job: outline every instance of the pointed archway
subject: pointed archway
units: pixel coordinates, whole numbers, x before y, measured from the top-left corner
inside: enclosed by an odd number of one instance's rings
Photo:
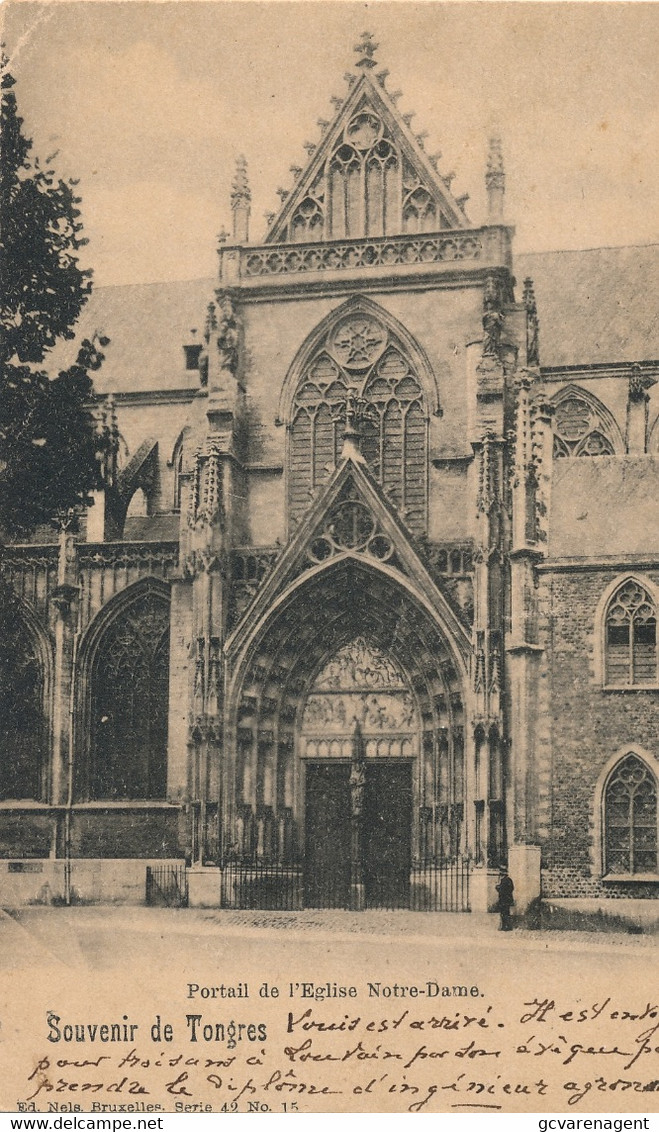
[[[456,651],[445,630],[401,580],[355,556],[342,556],[295,586],[258,629],[242,657],[233,680],[233,706],[227,713],[224,837],[234,856],[304,863],[309,762],[350,767],[350,713],[363,725],[367,766],[406,766],[410,797],[407,855],[417,861],[450,859],[464,850],[465,777],[464,681]],[[380,772],[380,801],[392,791],[391,772]],[[332,692],[323,686],[334,679],[352,684]],[[385,808],[376,799],[370,804],[382,814]]]

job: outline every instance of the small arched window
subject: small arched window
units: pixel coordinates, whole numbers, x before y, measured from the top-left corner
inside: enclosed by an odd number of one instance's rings
[[[613,455],[615,450],[610,428],[605,418],[605,411],[598,409],[595,399],[589,399],[569,390],[568,395],[560,396],[556,405],[554,423],[554,457],[590,456]]]
[[[620,686],[633,686],[654,685],[658,683],[657,670],[657,612],[655,602],[646,588],[634,579],[630,579],[618,588],[608,604],[605,623],[605,681],[607,685]]]
[[[657,782],[655,776],[645,762],[633,753],[628,753],[614,768],[606,784],[604,798],[604,866],[607,875],[657,874]]]

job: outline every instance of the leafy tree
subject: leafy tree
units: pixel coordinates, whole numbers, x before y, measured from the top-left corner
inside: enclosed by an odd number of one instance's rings
[[[31,153],[33,142],[22,133],[23,120],[18,116],[13,79],[3,55],[1,77],[0,253],[2,260],[0,367],[0,526],[10,537],[28,536],[36,526],[87,502],[90,491],[101,485],[101,458],[106,445],[89,408],[93,390],[90,372],[99,369],[108,340],[97,335],[81,342],[75,363],[51,378],[44,365],[48,352],[60,339],[74,339],[75,323],[91,291],[91,272],[80,268],[77,254],[85,243],[74,182],[58,178],[52,166],[55,153],[42,164]]]

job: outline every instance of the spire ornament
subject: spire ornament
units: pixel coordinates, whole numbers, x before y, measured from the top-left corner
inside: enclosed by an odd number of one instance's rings
[[[523,302],[526,309],[526,331],[527,365],[535,366],[539,365],[539,324],[533,280],[528,276],[524,281]]]
[[[374,56],[380,45],[375,41],[372,33],[368,31],[362,31],[360,38],[360,42],[354,46],[354,51],[358,57],[356,61],[355,66],[364,70],[370,70],[374,68],[378,65]]]
[[[248,181],[247,170],[247,162],[245,157],[242,155],[236,159],[236,170],[232,184],[231,203],[233,210],[243,204],[249,204],[251,201],[251,193]]]
[[[488,219],[492,222],[500,222],[503,217],[505,188],[505,175],[501,139],[497,134],[489,138],[489,142],[485,179],[488,201]]]
[[[245,157],[241,155],[236,162],[236,170],[232,184],[231,199],[231,206],[233,213],[233,235],[237,242],[243,243],[248,241],[249,236],[248,231],[251,201],[251,194],[247,174],[247,163]]]

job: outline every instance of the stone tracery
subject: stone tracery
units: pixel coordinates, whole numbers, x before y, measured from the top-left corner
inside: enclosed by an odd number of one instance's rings
[[[289,500],[291,518],[296,522],[308,507],[317,489],[326,481],[340,458],[349,396],[357,396],[367,409],[362,414],[362,452],[369,466],[409,527],[417,532],[425,528],[427,497],[427,409],[420,379],[400,340],[370,312],[345,315],[325,336],[302,372],[291,410]]]

